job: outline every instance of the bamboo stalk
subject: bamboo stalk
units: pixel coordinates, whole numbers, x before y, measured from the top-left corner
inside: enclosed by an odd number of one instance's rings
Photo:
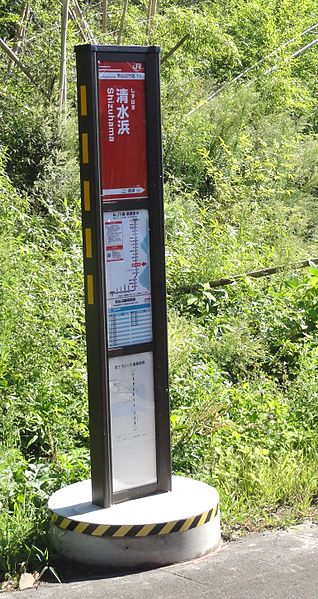
[[[151,25],[151,21],[152,5],[153,0],[148,0],[148,4],[147,19],[146,33],[147,37],[149,37]]]
[[[73,9],[70,6],[69,10],[69,14],[72,20],[75,22],[79,32],[80,36],[81,37],[83,41],[87,43],[88,39],[88,38],[84,30],[83,29],[81,24],[77,18],[75,13]]]
[[[30,8],[28,2],[24,2],[21,13],[21,18],[15,34],[13,46],[12,50],[14,54],[19,55],[23,47],[26,33],[26,29],[27,23],[30,17]],[[10,60],[8,68],[8,72],[9,74],[16,63],[12,60]]]
[[[150,32],[152,28],[155,18],[157,6],[157,0],[152,0],[151,7],[151,13],[150,18],[151,16],[150,27]]]
[[[127,13],[128,8],[128,4],[129,0],[124,0],[123,12],[122,13],[120,24],[118,32],[117,40],[117,44],[120,45],[121,43],[124,26],[125,21]]]
[[[102,32],[105,33],[107,32],[107,20],[108,4],[108,0],[103,0],[103,4],[102,21]]]
[[[59,91],[59,108],[60,114],[66,105],[67,97],[67,84],[66,61],[66,56],[67,34],[68,17],[69,5],[69,0],[63,0],[61,10],[61,45],[60,68]]]
[[[47,93],[43,88],[39,86],[38,82],[34,79],[29,70],[16,55],[11,49],[4,41],[1,37],[0,39],[0,46],[12,61],[14,61],[20,69],[27,77],[41,92],[48,100],[50,98],[49,97]]]
[[[75,14],[82,26],[82,27],[86,32],[90,41],[95,44],[97,43],[97,42],[89,26],[88,22],[87,22],[83,13],[77,0],[73,0],[73,3]]]
[[[157,0],[149,0],[147,18],[147,22],[146,33],[148,38],[150,34],[151,34],[151,32],[155,18],[157,6]]]
[[[19,41],[18,40],[19,46],[19,51],[22,51],[25,42],[27,27],[28,21],[30,20],[31,12],[31,11],[29,3],[26,3],[25,6],[24,19],[21,30],[21,37]]]

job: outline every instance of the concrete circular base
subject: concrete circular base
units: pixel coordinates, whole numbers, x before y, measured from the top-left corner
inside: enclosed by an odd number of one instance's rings
[[[93,504],[91,497],[91,484],[89,480],[77,483],[61,489],[52,495],[48,504],[52,514],[51,535],[55,549],[65,557],[86,564],[116,568],[156,567],[194,559],[209,553],[219,545],[221,539],[219,509],[219,496],[216,490],[204,483],[187,478],[174,476],[172,480],[172,491],[132,500],[103,509]]]

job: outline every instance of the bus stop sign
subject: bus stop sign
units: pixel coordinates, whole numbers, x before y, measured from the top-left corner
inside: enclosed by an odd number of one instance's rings
[[[83,240],[90,436],[93,503],[103,507],[134,498],[171,490],[166,304],[160,100],[159,48],[84,45],[76,47],[77,69]]]

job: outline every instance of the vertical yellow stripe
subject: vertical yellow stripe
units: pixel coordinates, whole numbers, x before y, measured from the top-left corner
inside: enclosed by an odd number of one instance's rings
[[[93,279],[93,275],[87,275],[87,302],[89,305],[93,305],[94,303],[94,292]]]
[[[80,109],[81,116],[87,116],[87,90],[86,85],[81,85],[80,88],[80,105],[81,111]]]
[[[84,205],[84,210],[86,211],[90,211],[91,207],[90,200],[90,181],[88,180],[84,180],[83,185]]]
[[[86,258],[92,258],[92,239],[91,228],[85,228],[85,242],[86,254]]]
[[[89,163],[89,159],[88,140],[88,133],[82,133],[82,158],[83,164],[87,164]]]

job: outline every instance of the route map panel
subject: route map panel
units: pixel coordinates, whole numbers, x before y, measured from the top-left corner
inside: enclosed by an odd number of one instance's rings
[[[104,212],[104,231],[107,301],[108,345],[111,349],[152,341],[152,317],[150,277],[149,234],[149,215],[147,209]]]
[[[156,464],[155,411],[153,371],[153,357],[151,351],[109,359],[110,399],[112,441],[113,479],[114,492],[149,484],[157,483]]]

